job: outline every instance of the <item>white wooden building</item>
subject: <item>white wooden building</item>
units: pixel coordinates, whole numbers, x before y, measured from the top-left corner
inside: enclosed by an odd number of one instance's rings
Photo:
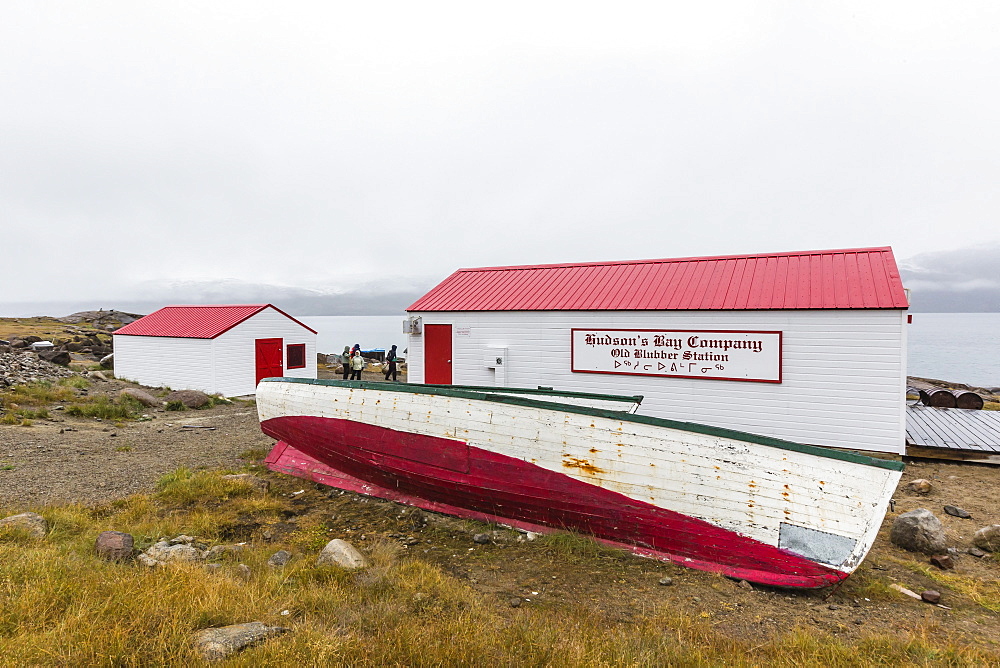
[[[168,306],[126,325],[114,333],[114,375],[149,386],[166,386],[176,389],[193,389],[230,396],[253,395],[260,379],[266,377],[317,378],[316,332],[307,326],[270,304],[245,305]]]
[[[408,370],[410,382],[520,387],[538,387],[644,396],[639,414],[725,427],[809,444],[902,454],[905,441],[906,330],[908,301],[890,248],[876,248],[620,262],[460,269],[408,308]]]

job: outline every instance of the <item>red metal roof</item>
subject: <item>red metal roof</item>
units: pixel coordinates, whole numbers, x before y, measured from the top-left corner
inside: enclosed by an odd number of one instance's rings
[[[816,309],[908,309],[908,300],[890,247],[610,262],[459,269],[412,305],[406,311],[618,310],[761,310]]]
[[[267,308],[272,308],[315,334],[312,329],[270,304],[255,304],[253,305],[203,305],[167,306],[141,318],[115,331],[114,335],[125,335],[213,339],[244,321]]]

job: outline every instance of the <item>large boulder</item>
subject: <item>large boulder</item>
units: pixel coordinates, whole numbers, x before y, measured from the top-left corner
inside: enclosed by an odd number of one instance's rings
[[[64,350],[52,350],[48,351],[42,351],[38,353],[39,357],[44,360],[54,364],[58,364],[64,366],[68,366],[72,358],[69,352]]]
[[[179,401],[188,408],[196,409],[205,406],[210,403],[211,399],[208,395],[200,391],[194,390],[178,390],[170,393],[164,398],[167,403]]]
[[[0,528],[5,527],[9,527],[22,530],[26,532],[31,536],[37,538],[43,538],[46,534],[48,530],[47,522],[42,516],[32,512],[27,512],[10,516],[0,519]]]
[[[189,544],[171,544],[165,541],[161,541],[156,543],[147,549],[145,553],[148,557],[160,562],[198,562],[205,560],[205,552]]]
[[[98,555],[103,558],[114,561],[122,561],[132,559],[134,555],[134,540],[132,534],[116,531],[105,531],[97,536],[95,543],[95,549]]]
[[[927,509],[920,508],[902,514],[895,519],[890,532],[890,539],[892,543],[906,550],[932,555],[947,553],[947,542],[943,526],[936,516]]]

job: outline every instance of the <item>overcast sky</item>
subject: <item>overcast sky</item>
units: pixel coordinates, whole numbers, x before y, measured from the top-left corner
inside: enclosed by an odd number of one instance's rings
[[[425,289],[459,267],[647,258],[891,245],[899,259],[1000,241],[996,196],[1000,175],[1000,4],[993,2],[659,2],[347,3],[325,2],[6,2],[0,3],[0,303],[93,300],[95,307],[207,282],[248,282],[327,292]]]

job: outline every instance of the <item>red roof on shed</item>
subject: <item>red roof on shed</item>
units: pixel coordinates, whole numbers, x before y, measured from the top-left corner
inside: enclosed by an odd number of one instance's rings
[[[890,247],[612,262],[459,269],[409,307],[408,311],[619,310],[763,310],[812,309],[906,309],[909,303]]]
[[[209,305],[187,306],[167,306],[141,318],[115,331],[114,335],[125,335],[213,339],[267,308],[271,308],[315,334],[314,330],[270,304],[256,304],[254,305]]]

